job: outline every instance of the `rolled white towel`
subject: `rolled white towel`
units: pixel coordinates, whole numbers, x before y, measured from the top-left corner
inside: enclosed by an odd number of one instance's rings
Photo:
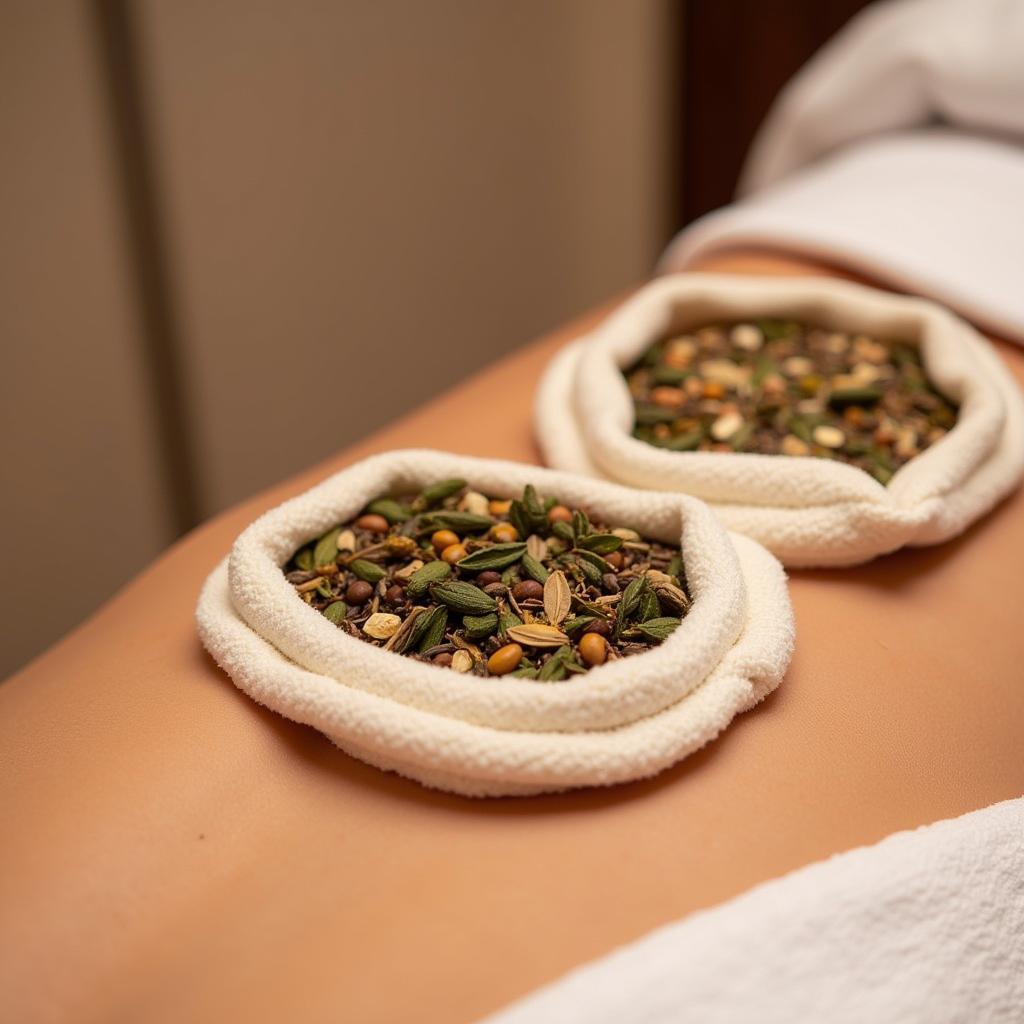
[[[715,738],[737,713],[751,707],[779,684],[793,650],[793,617],[782,571],[775,559],[747,538],[729,536],[705,504],[670,494],[654,496],[610,484],[515,463],[476,459],[431,451],[400,451],[365,459],[261,517],[237,538],[230,557],[207,579],[196,616],[203,643],[239,687],[261,703],[293,720],[314,726],[353,756],[434,787],[470,796],[514,795],[618,783],[654,775]],[[299,599],[279,568],[298,547],[360,511],[369,500],[388,491],[417,491],[430,482],[457,475],[478,489],[494,496],[516,496],[527,483],[611,521],[629,524],[653,538],[682,544],[684,569],[694,603],[677,631],[646,653],[611,662],[556,684],[506,677],[481,680],[385,651],[347,635]]]
[[[962,321],[935,304],[825,278],[766,278],[696,274],[667,276],[642,289],[588,336],[554,357],[538,389],[535,416],[537,438],[545,461],[556,468],[602,476],[631,486],[690,494],[709,502],[730,528],[755,538],[790,566],[852,565],[904,546],[935,544],[957,535],[1011,491],[1024,473],[1024,402],[1017,386],[987,343]],[[858,468],[837,461],[780,455],[667,451],[632,437],[634,405],[621,371],[666,334],[717,321],[796,316],[838,330],[859,331],[918,343],[931,380],[961,404],[957,424],[947,435],[903,466],[886,487]]]

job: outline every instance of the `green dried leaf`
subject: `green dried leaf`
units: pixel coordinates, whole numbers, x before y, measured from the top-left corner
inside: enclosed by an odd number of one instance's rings
[[[330,565],[334,563],[338,554],[337,539],[340,532],[340,527],[331,530],[320,538],[313,551],[313,566]]]
[[[568,673],[566,666],[567,659],[572,656],[572,649],[568,646],[562,646],[549,657],[538,673],[538,681],[560,681],[565,679]]]
[[[829,405],[843,407],[847,405],[866,405],[878,402],[883,396],[882,390],[876,387],[862,386],[836,389],[829,395]]]
[[[602,555],[611,553],[619,549],[623,543],[622,538],[611,534],[590,534],[579,539],[577,543],[578,547]]]
[[[326,578],[321,578],[318,583],[315,589],[322,597],[329,599],[334,596],[329,583]]]
[[[538,674],[538,669],[531,667],[523,667],[511,673],[511,677],[518,678],[536,679]]]
[[[507,630],[523,624],[521,618],[509,609],[503,608],[499,616],[498,626],[499,628],[499,634],[504,640]]]
[[[337,625],[346,618],[348,607],[345,602],[340,600],[332,603],[325,608],[323,614],[328,620]]]
[[[683,565],[681,554],[677,552],[672,556],[666,569],[667,575],[675,577],[677,581],[682,581]]]
[[[551,525],[551,532],[560,539],[571,545],[575,545],[575,535],[572,527],[569,523],[563,522],[557,522]]]
[[[429,589],[435,600],[447,605],[463,615],[484,615],[495,611],[497,607],[495,600],[473,584],[461,581],[451,581],[434,585]]]
[[[680,625],[681,619],[674,617],[658,617],[639,624],[636,628],[643,637],[655,641],[663,641]]]
[[[597,616],[591,615],[579,615],[564,622],[561,627],[564,632],[574,639],[583,633],[585,629],[595,621],[599,621]]]
[[[510,542],[497,544],[478,550],[458,561],[457,565],[460,569],[476,572],[486,570],[495,570],[502,569],[518,561],[526,553],[527,547],[526,542]]]
[[[638,622],[644,622],[658,618],[661,613],[660,605],[656,596],[651,588],[647,588],[641,595],[635,617]]]
[[[417,599],[423,596],[431,585],[441,582],[451,575],[452,570],[450,564],[439,559],[425,564],[410,577],[407,587],[406,592],[410,599]]]
[[[518,500],[512,500],[508,514],[509,521],[516,530],[519,536],[525,537],[529,535],[532,531],[531,521],[523,503]]]
[[[433,532],[438,529],[449,529],[457,533],[477,533],[488,529],[494,525],[494,518],[487,516],[454,510],[443,510],[423,516],[421,520],[421,532]]]
[[[370,584],[375,585],[386,576],[386,571],[380,566],[365,559],[356,559],[348,564],[348,568],[352,572],[360,579]]]
[[[584,546],[581,542],[584,537],[591,531],[590,523],[586,513],[580,510],[573,511],[572,522],[572,529],[574,537],[578,546]]]

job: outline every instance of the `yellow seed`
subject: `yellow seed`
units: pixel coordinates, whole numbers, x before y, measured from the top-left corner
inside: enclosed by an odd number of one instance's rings
[[[510,523],[499,523],[492,527],[489,532],[489,536],[495,541],[499,543],[508,543],[516,541],[519,535],[515,527]]]
[[[518,643],[510,643],[500,648],[491,655],[487,662],[487,670],[492,675],[503,675],[515,670],[523,658],[523,649]]]
[[[838,449],[845,443],[845,436],[841,430],[833,425],[823,424],[814,428],[813,433],[813,440],[820,445],[832,449]]]
[[[454,564],[467,556],[467,552],[465,546],[460,543],[454,543],[444,548],[440,553],[440,556],[443,561]]]
[[[571,522],[572,518],[572,512],[567,506],[561,505],[555,505],[548,511],[547,516],[548,520],[551,524],[558,522]]]
[[[585,663],[589,666],[596,666],[604,663],[607,658],[607,644],[604,637],[597,633],[587,633],[580,639],[579,646],[580,655]]]
[[[788,435],[781,441],[781,450],[783,454],[793,456],[804,456],[809,454],[809,446],[802,440],[794,435]]]
[[[459,537],[451,530],[444,529],[434,532],[431,538],[431,542],[436,552],[441,553],[446,548],[459,542]]]
[[[507,514],[511,507],[511,499],[506,500],[492,499],[489,503],[488,507],[490,514],[495,516]]]

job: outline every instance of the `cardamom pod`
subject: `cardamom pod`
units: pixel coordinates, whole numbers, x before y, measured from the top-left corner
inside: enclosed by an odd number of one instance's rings
[[[582,573],[587,584],[600,587],[602,580],[602,573],[598,568],[587,561],[580,559],[576,563],[577,567]]]
[[[451,574],[451,567],[448,563],[438,559],[424,564],[411,575],[406,590],[407,596],[411,599],[417,599],[425,595],[430,585],[441,582]]]
[[[470,571],[495,570],[502,569],[518,561],[526,553],[527,546],[525,542],[509,542],[495,544],[472,553],[457,562],[458,568]]]
[[[565,522],[558,521],[551,525],[551,532],[560,539],[571,545],[575,544],[575,535],[571,525]]]
[[[313,566],[333,564],[338,554],[337,539],[340,532],[340,527],[331,530],[320,538],[313,551]]]
[[[494,599],[472,584],[461,581],[450,581],[436,584],[430,587],[431,596],[461,614],[482,615],[495,611],[497,607]]]
[[[581,548],[576,548],[573,552],[577,559],[587,562],[597,569],[600,574],[611,573],[615,572],[614,567],[599,555],[591,551]]]
[[[457,493],[466,486],[466,481],[458,478],[452,478],[439,481],[423,489],[420,496],[424,504],[428,506],[439,502]]]
[[[521,565],[526,576],[542,584],[546,583],[550,573],[536,558],[528,553],[522,556]]]
[[[410,640],[410,648],[415,643],[416,649],[421,653],[441,643],[444,637],[447,621],[448,610],[445,606],[441,605],[418,617],[416,625],[421,628],[414,631],[414,638]]]
[[[294,560],[298,569],[305,571],[309,571],[313,569],[314,565],[313,552],[311,548],[307,547],[299,551],[295,556]]]
[[[393,499],[384,497],[375,499],[366,508],[366,512],[381,515],[392,525],[404,522],[412,516],[412,509]]]
[[[497,630],[499,621],[497,613],[490,613],[482,616],[464,615],[463,624],[467,638],[472,639],[482,639],[491,635]]]
[[[325,608],[323,614],[330,621],[336,625],[346,618],[348,607],[345,602],[340,600],[332,603]]]
[[[386,571],[380,566],[365,559],[354,559],[348,566],[349,570],[355,574],[358,578],[370,584],[375,585],[386,576]]]

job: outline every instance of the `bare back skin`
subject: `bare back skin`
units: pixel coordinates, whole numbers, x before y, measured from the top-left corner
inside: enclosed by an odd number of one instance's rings
[[[594,314],[518,352],[334,459],[219,516],[180,541],[81,627],[0,688],[0,989],[10,1020],[315,1020],[462,1022],[474,1019],[572,968],[675,918],[834,853],[1021,794],[1024,788],[1021,609],[1024,605],[1024,496],[1018,493],[959,539],[939,547],[901,552],[856,569],[791,573],[799,637],[794,662],[779,691],[703,751],[653,781],[607,790],[525,800],[471,801],[435,793],[347,758],[320,735],[269,713],[241,695],[203,652],[196,637],[192,614],[200,584],[242,528],[262,511],[367,453],[414,445],[535,462],[530,416],[536,380],[555,349],[598,320]],[[829,273],[822,267],[752,253],[718,258],[707,269],[760,273]],[[1024,380],[1024,351],[1000,344],[1002,358]]]

